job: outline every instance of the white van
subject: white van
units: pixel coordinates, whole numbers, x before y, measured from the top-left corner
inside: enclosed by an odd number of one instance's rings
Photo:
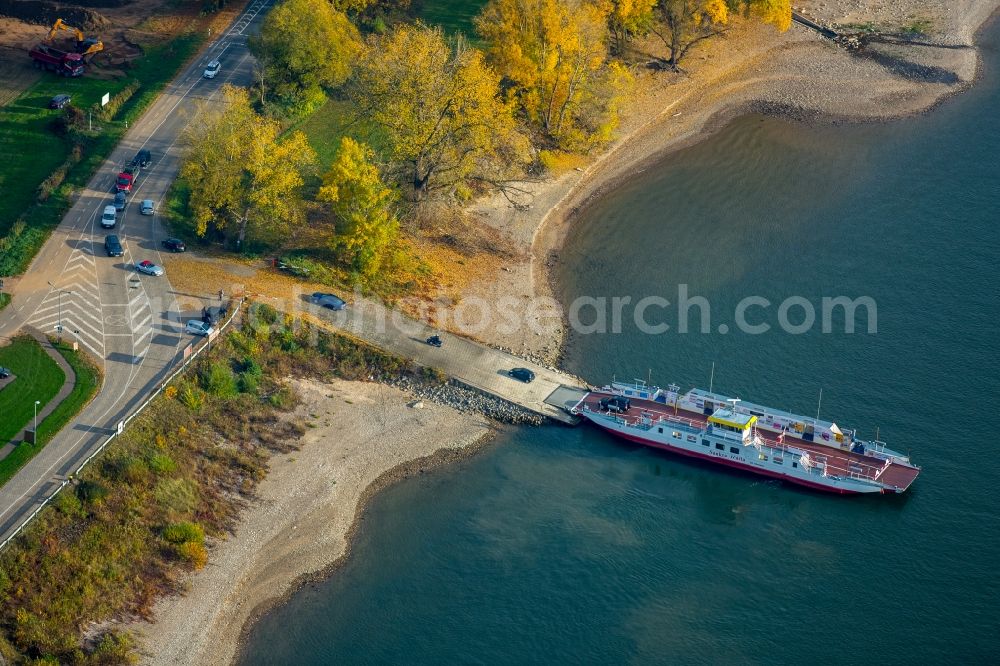
[[[116,224],[116,209],[114,205],[106,205],[101,220],[101,226],[107,229],[114,228]]]

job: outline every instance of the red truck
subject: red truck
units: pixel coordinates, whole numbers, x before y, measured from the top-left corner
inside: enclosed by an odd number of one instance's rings
[[[84,72],[83,56],[77,53],[64,52],[46,44],[39,44],[29,51],[29,56],[33,59],[36,67],[57,73],[67,77],[80,77]]]

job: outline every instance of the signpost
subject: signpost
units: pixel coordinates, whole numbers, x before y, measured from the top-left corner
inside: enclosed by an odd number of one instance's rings
[[[101,101],[101,106],[102,108],[108,104],[110,100],[110,93],[106,93],[102,96]]]

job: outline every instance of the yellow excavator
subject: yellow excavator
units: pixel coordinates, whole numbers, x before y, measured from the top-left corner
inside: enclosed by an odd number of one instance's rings
[[[67,31],[74,33],[76,40],[76,50],[82,57],[87,58],[100,51],[104,48],[102,41],[92,38],[86,38],[80,29],[67,25],[61,18],[57,18],[49,32],[45,42],[52,42],[61,29]]]

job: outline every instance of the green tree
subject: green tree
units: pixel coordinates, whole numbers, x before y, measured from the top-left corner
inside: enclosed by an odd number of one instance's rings
[[[511,104],[499,96],[500,76],[483,61],[482,53],[459,42],[455,49],[450,48],[440,30],[420,25],[400,24],[388,35],[370,37],[359,61],[349,92],[359,111],[382,131],[388,145],[387,155],[395,172],[417,200],[432,192],[455,192],[473,182],[501,185],[527,160],[528,143],[517,131]]]
[[[476,21],[477,31],[489,45],[488,57],[505,78],[513,82],[519,103],[526,114],[553,141],[564,148],[583,149],[608,138],[617,120],[615,109],[622,90],[615,91],[615,85],[629,80],[624,69],[611,64],[608,57],[608,24],[612,6],[608,3],[589,0],[491,0]]]
[[[223,89],[222,103],[200,109],[199,121],[191,125],[184,135],[190,147],[181,169],[181,176],[190,188],[190,207],[198,236],[210,234],[224,240],[234,240],[238,250],[249,236],[258,241],[272,241],[289,232],[303,219],[299,191],[303,182],[303,173],[315,163],[315,155],[302,132],[294,132],[279,142],[281,128],[278,122],[259,116],[251,107],[247,90],[226,85]]]
[[[337,232],[331,241],[335,252],[356,271],[367,277],[374,275],[392,255],[395,249],[394,244],[399,232],[399,222],[394,211],[397,196],[395,191],[383,182],[371,148],[348,137],[343,137],[335,161],[325,175],[317,199],[329,204],[337,222]]]
[[[317,108],[325,98],[323,90],[342,85],[350,74],[352,63],[361,47],[361,40],[357,30],[343,12],[337,9],[327,0],[285,0],[269,11],[258,36],[251,38],[250,47],[258,61],[258,72],[262,101],[268,87],[283,105],[307,112]]]

